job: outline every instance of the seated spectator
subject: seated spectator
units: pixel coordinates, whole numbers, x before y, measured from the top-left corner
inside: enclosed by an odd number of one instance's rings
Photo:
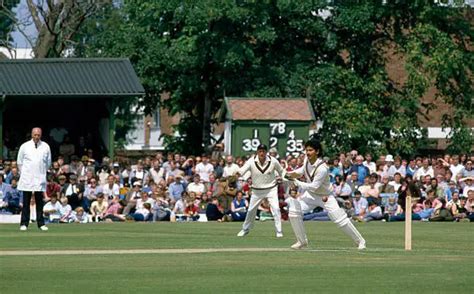
[[[206,209],[206,216],[209,222],[210,221],[217,221],[221,222],[224,221],[224,211],[222,207],[219,204],[218,198],[215,196],[213,196],[211,201],[208,205]]]
[[[425,193],[429,193],[430,191],[434,191],[434,194],[436,198],[444,198],[444,190],[440,187],[438,185],[438,181],[436,178],[432,177],[430,180],[430,185],[426,187]]]
[[[200,175],[200,178],[204,183],[209,182],[209,175],[214,171],[214,167],[209,161],[209,157],[206,153],[201,156],[202,162],[196,164],[195,173]]]
[[[468,216],[468,212],[466,208],[465,208],[467,200],[467,198],[463,196],[459,198],[459,194],[454,193],[456,194],[453,194],[453,198],[447,206],[453,216],[454,220],[457,222],[466,220],[468,221],[470,220],[466,217]]]
[[[97,176],[99,183],[100,186],[106,185],[108,181],[108,178],[111,174],[108,166],[106,165],[102,165],[97,173]]]
[[[135,181],[133,184],[132,190],[128,193],[125,200],[126,204],[126,206],[124,209],[123,214],[128,215],[132,213],[135,209],[138,200],[141,199],[142,195],[142,185],[140,181]]]
[[[58,201],[58,193],[54,193],[50,195],[50,201],[45,204],[43,208],[43,212],[45,219],[49,221],[51,223],[59,223],[61,216],[60,209],[61,211],[61,205]]]
[[[93,178],[89,180],[89,184],[85,186],[82,205],[83,207],[86,211],[90,211],[90,207],[92,202],[96,200],[97,198],[98,193],[102,193],[102,195],[103,195],[101,186],[97,186],[97,179]]]
[[[259,219],[260,221],[273,220],[274,218],[271,209],[270,204],[267,198],[265,198],[260,204],[258,207],[259,215]]]
[[[3,197],[3,205],[7,210],[13,214],[17,214],[20,213],[23,206],[23,195],[22,191],[18,190],[17,185],[17,179],[12,179],[11,181],[11,185],[10,185],[5,189],[5,193]],[[8,184],[4,184],[2,185],[6,185]]]
[[[89,221],[88,215],[84,210],[82,207],[77,207],[72,213],[71,218],[71,222],[78,223],[88,223]]]
[[[113,175],[109,175],[107,179],[107,184],[103,185],[102,188],[102,193],[103,191],[105,197],[109,200],[111,200],[116,197],[119,197],[120,193],[120,189],[119,185],[115,182],[116,180],[114,176]]]
[[[353,205],[354,209],[354,214],[353,218],[356,219],[363,219],[367,213],[368,203],[366,199],[361,196],[361,192],[357,190],[354,193]]]
[[[145,203],[144,203],[142,208],[136,210],[135,213],[131,214],[127,216],[127,219],[129,219],[137,221],[148,221],[152,215],[151,208],[151,204],[147,202]]]
[[[169,177],[175,181],[171,182],[168,188],[169,195],[170,199],[170,204],[173,205],[182,197],[182,193],[186,191],[186,184],[183,180],[183,178],[179,173],[177,176],[171,177]]]
[[[149,193],[144,191],[142,191],[140,200],[139,198],[138,200],[137,198],[135,210],[143,209],[145,203],[148,203],[153,207],[155,203],[155,201],[153,198],[149,197]]]
[[[159,183],[162,180],[164,180],[166,175],[165,172],[164,168],[161,167],[161,165],[160,161],[155,159],[152,163],[152,166],[149,170],[150,175],[155,183]]]
[[[223,194],[219,195],[219,203],[221,204],[225,214],[228,214],[232,213],[230,212],[232,201],[237,194],[238,189],[237,184],[237,177],[235,176],[231,176],[227,178],[227,182],[225,184]]]
[[[456,192],[459,199],[459,189],[458,189],[456,184],[455,181],[449,181],[448,187],[444,190],[444,198],[449,202],[452,200],[454,192],[455,194]]]
[[[474,190],[470,190],[468,193],[468,196],[466,201],[465,208],[467,212],[467,215],[471,222],[474,222]]]
[[[375,220],[379,220],[383,219],[383,216],[381,207],[375,202],[370,202],[368,208],[368,213],[360,221],[367,222]]]
[[[96,201],[93,202],[90,208],[91,218],[92,216],[92,221],[97,222],[102,221],[104,218],[108,207],[108,203],[104,198],[104,194],[100,192],[96,195]]]
[[[409,176],[413,178],[416,173],[416,172],[418,169],[417,165],[416,164],[416,160],[413,158],[411,158],[406,168],[406,176]]]
[[[140,182],[144,183],[145,178],[149,177],[149,173],[146,169],[145,171],[142,161],[141,160],[137,162],[136,168],[132,170],[129,176],[129,179],[130,183],[133,183],[137,181],[142,181]]]
[[[315,210],[314,212],[305,213],[303,216],[303,220],[306,221],[329,221],[330,219],[328,215],[327,211],[323,210],[324,211],[319,211]]]
[[[470,159],[469,158],[466,162],[466,163],[463,170],[461,172],[461,177],[464,178],[470,177],[474,178],[474,168],[473,161]]]
[[[464,197],[468,197],[468,195],[469,191],[473,191],[474,189],[474,178],[472,177],[468,177],[459,180],[460,183],[464,183],[462,185],[462,194]]]
[[[446,200],[443,198],[440,199],[441,205],[434,210],[433,214],[429,219],[429,221],[452,221],[454,220],[453,216],[450,211],[451,210],[446,209]]]
[[[348,218],[352,218],[354,214],[354,209],[352,203],[353,202],[349,200],[345,200],[343,203],[343,207],[342,207],[346,213],[348,217]]]
[[[171,211],[169,203],[169,201],[166,196],[166,194],[162,194],[162,195],[157,197],[155,202],[152,208],[153,212],[153,221],[169,221],[170,219]]]
[[[370,175],[367,175],[364,179],[363,183],[358,189],[361,193],[364,198],[366,198],[367,192],[370,188],[371,187],[369,182],[370,178]]]
[[[398,191],[399,187],[400,189],[402,177],[400,173],[396,172],[393,177],[393,180],[388,183],[392,186],[393,186],[395,191]]]
[[[184,210],[184,217],[186,221],[197,221],[199,218],[199,209],[192,198],[188,198],[185,204],[186,206]]]
[[[206,212],[207,206],[209,203],[210,199],[212,199],[212,193],[211,191],[207,191],[202,197],[198,204],[199,212],[201,214],[205,214]]]
[[[58,181],[58,185],[60,186],[60,191],[62,191],[67,184],[68,184],[67,179],[65,175],[62,174],[57,177]],[[60,194],[61,193],[57,194],[60,195]]]
[[[385,219],[399,215],[403,213],[403,209],[402,208],[397,202],[395,197],[391,197],[388,199],[388,203],[384,208],[384,215]]]
[[[372,173],[369,177],[368,183],[369,185],[367,189],[366,188],[363,194],[362,192],[362,196],[366,198],[368,202],[369,201],[376,202],[374,203],[380,204],[380,196],[379,198],[380,193],[377,184],[378,176],[376,173]]]
[[[402,161],[400,156],[396,156],[393,163],[387,171],[387,172],[390,178],[391,177],[395,178],[395,174],[399,173],[400,177],[404,178],[406,174],[406,169],[404,165],[402,165]],[[397,190],[396,186],[395,189]]]
[[[421,209],[418,210],[418,203],[414,203],[412,207],[412,220],[427,220],[433,215],[434,209],[433,207],[432,209],[432,204],[431,200],[427,199],[428,200],[425,200],[421,206]],[[403,213],[388,218],[387,221],[404,221],[405,219],[405,213]]]
[[[247,200],[243,198],[243,193],[242,191],[238,191],[235,198],[234,199],[231,204],[231,212],[232,220],[235,221],[244,221],[247,213],[248,205],[249,205]]]
[[[189,183],[187,186],[187,191],[188,193],[193,192],[200,198],[202,195],[202,194],[206,192],[206,186],[202,183],[199,175],[197,174],[196,173],[193,177],[193,182]]]
[[[124,200],[120,200],[118,197],[114,197],[112,200],[105,213],[103,219],[107,221],[114,222],[122,222],[126,220],[124,216],[121,213],[126,204]]]
[[[391,194],[395,193],[396,190],[395,190],[394,186],[389,183],[389,176],[387,175],[382,175],[382,183],[379,187],[379,193],[382,194]]]
[[[348,178],[346,182],[350,187],[353,194],[354,192],[354,191],[358,190],[358,189],[361,184],[358,183],[358,173],[354,171],[352,172],[351,172],[349,177]]]
[[[66,197],[61,197],[60,200],[60,204],[61,204],[59,212],[60,212],[61,217],[59,221],[61,223],[67,223],[71,222],[72,218],[72,209],[70,205],[68,203],[68,198]]]
[[[81,205],[83,197],[84,190],[84,186],[78,183],[77,182],[77,177],[75,174],[71,174],[69,178],[69,183],[64,186],[61,192],[61,197],[67,197],[68,201],[68,202],[72,208],[73,209]]]
[[[354,163],[351,167],[349,171],[349,173],[351,173],[351,180],[353,181],[357,181],[357,186],[359,187],[363,185],[366,178],[370,173],[368,168],[363,164],[364,158],[360,155],[356,155]],[[352,177],[352,173],[357,173],[357,178],[354,180]]]
[[[351,197],[352,193],[351,187],[347,184],[343,176],[337,175],[335,177],[335,182],[333,186],[334,188],[334,192],[336,197],[339,197],[345,200],[349,199]]]
[[[55,181],[55,177],[53,174],[49,173],[48,172],[47,178],[46,193],[47,197],[51,197],[49,196],[54,193],[60,194],[61,190],[61,186],[57,183]]]

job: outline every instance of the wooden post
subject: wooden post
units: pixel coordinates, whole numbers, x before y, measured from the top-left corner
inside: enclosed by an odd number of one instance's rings
[[[407,186],[407,192],[405,210],[405,250],[408,251],[412,250],[412,198],[410,189]]]
[[[2,95],[0,98],[0,159],[1,157],[4,161],[6,158],[3,158],[3,119],[3,114],[5,105],[5,101],[6,95]]]
[[[107,102],[106,106],[108,110],[109,114],[109,138],[108,151],[110,160],[113,161],[114,159],[114,154],[115,134],[115,103],[114,98],[112,98]]]

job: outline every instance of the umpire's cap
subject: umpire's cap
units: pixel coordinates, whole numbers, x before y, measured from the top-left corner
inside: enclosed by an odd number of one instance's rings
[[[267,151],[268,149],[268,147],[264,144],[260,144],[259,146],[258,144],[257,150],[263,150]]]

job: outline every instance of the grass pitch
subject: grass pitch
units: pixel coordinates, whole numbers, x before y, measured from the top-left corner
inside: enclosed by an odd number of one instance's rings
[[[289,223],[284,223],[285,238],[276,239],[272,222],[257,223],[249,235],[243,238],[235,237],[242,223],[134,223],[49,225],[50,231],[42,232],[32,225],[27,232],[19,232],[19,225],[0,225],[0,293],[159,293],[182,292],[205,293],[243,292],[250,293],[422,293],[472,293],[474,289],[474,226],[469,223],[413,223],[413,252],[403,251],[404,241],[403,223],[386,223],[376,222],[356,225],[367,241],[368,249],[361,252],[356,250],[350,239],[331,222],[305,222],[310,241],[310,249],[303,251],[286,250],[295,241]],[[26,250],[59,251],[50,255],[4,255],[20,253]],[[79,250],[85,253],[95,250],[108,250],[98,254],[61,254],[66,250]],[[217,251],[187,253],[186,249],[214,249]],[[154,253],[134,253],[129,250],[150,250]],[[239,251],[240,247],[256,251]],[[164,252],[158,249],[173,249]]]

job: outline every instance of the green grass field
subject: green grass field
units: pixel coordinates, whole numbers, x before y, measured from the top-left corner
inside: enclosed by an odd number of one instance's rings
[[[0,225],[0,293],[167,293],[172,292],[205,293],[245,292],[250,293],[401,293],[474,293],[474,225],[469,223],[413,223],[413,249],[410,253],[403,250],[404,242],[403,223],[386,223],[376,222],[356,225],[367,241],[368,250],[359,252],[349,239],[333,223],[305,222],[311,244],[310,249],[303,251],[285,250],[295,241],[289,223],[284,223],[285,238],[275,239],[272,222],[256,223],[255,229],[243,239],[236,236],[241,224],[237,223],[128,223],[71,225],[50,225],[49,232],[40,232],[34,225],[26,232],[20,232],[17,225]],[[5,255],[7,251],[38,250],[94,250],[98,249],[114,251],[128,249],[195,249],[199,248],[261,248],[261,252],[228,252],[186,253],[177,250],[171,253],[125,254],[42,255],[36,256]],[[278,248],[286,249],[281,251],[270,251]]]

